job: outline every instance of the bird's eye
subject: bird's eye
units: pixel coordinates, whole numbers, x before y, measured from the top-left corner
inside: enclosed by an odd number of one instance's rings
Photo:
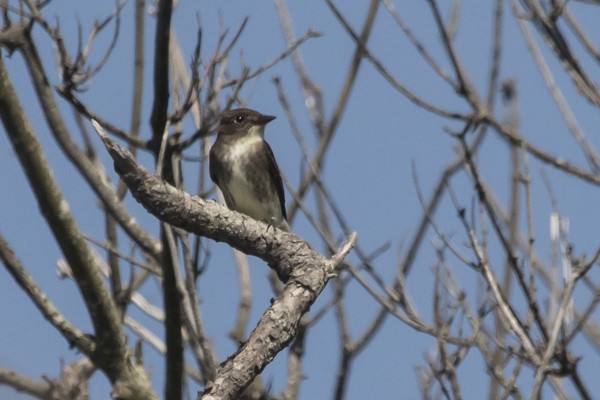
[[[240,123],[244,121],[245,120],[245,116],[241,115],[237,115],[236,117],[235,115],[234,122],[236,123]]]

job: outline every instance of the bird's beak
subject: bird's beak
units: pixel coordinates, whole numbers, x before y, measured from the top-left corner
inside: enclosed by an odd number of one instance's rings
[[[257,123],[260,125],[265,125],[276,118],[275,116],[265,115],[261,115],[258,120]]]

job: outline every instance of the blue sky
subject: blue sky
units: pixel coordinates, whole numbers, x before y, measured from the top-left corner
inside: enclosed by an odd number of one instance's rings
[[[378,273],[390,280],[422,214],[412,177],[413,162],[424,194],[428,198],[441,170],[456,157],[456,145],[443,128],[457,129],[461,124],[436,117],[415,106],[393,88],[365,60],[327,159],[323,178],[353,230],[358,231],[360,248],[367,254],[389,242],[390,248],[374,262]],[[69,319],[85,330],[91,327],[78,292],[71,281],[56,278],[56,260],[62,257],[38,210],[31,191],[1,126],[0,131],[0,179],[7,189],[0,198],[0,230],[40,286]],[[211,54],[220,30],[219,21],[233,32],[247,15],[249,22],[229,61],[233,71],[239,71],[240,57],[253,69],[279,55],[286,48],[273,2],[260,0],[252,2],[236,1],[183,2],[175,9],[173,25],[188,61],[193,50],[198,24],[203,27],[203,53]],[[390,316],[381,331],[353,365],[347,399],[420,397],[415,367],[424,363],[435,342],[431,337],[416,332]],[[5,322],[1,332],[0,364],[33,377],[57,374],[62,363],[80,358],[58,333],[47,324],[4,269],[0,267],[0,314]],[[507,4],[501,79],[516,78],[519,90],[522,135],[543,149],[585,167],[581,153],[570,136],[527,49]],[[578,254],[594,252],[598,245],[600,191],[594,186],[569,177],[528,156],[533,192],[536,248],[542,261],[550,262],[548,222],[552,207],[541,174],[548,175],[562,214],[570,220],[570,237]],[[302,56],[311,79],[322,88],[328,117],[338,97],[354,46],[322,1],[290,2],[289,6],[297,38],[312,27],[324,35],[301,46]],[[294,184],[298,183],[301,160],[271,78],[279,76],[307,142],[313,151],[315,142],[298,82],[288,58],[248,84],[242,94],[249,107],[279,117],[268,126],[266,134],[284,174]],[[456,111],[466,112],[468,106],[426,66],[385,9],[380,7],[369,47],[397,79],[428,101]],[[94,237],[103,237],[103,224],[96,200],[57,147],[46,126],[19,53],[8,58],[4,52],[4,60],[63,191],[83,231]],[[233,256],[227,245],[212,243],[213,261],[198,283],[205,323],[222,360],[236,348],[226,335],[235,322],[237,281]],[[123,9],[120,40],[106,69],[93,80],[83,97],[96,112],[125,129],[129,126],[132,46],[132,3]],[[463,1],[455,46],[476,88],[484,96],[489,65],[492,18],[491,2]],[[309,332],[305,362],[306,379],[301,389],[301,399],[331,398],[338,359],[335,319],[331,312]],[[95,18],[109,14],[114,3],[86,1],[73,3],[54,1],[45,14],[59,19],[70,50],[75,50],[77,17],[87,32]],[[418,311],[426,318],[431,316],[432,269],[436,262],[434,245],[440,241],[430,230],[407,282]],[[491,134],[479,156],[482,172],[502,204],[506,204],[509,186],[506,143]],[[443,67],[451,70],[426,3],[412,1],[395,4],[402,16]],[[545,46],[543,52],[588,138],[598,147],[599,112],[579,97]],[[355,282],[347,288],[351,333],[359,336],[378,309],[377,303]],[[480,358],[473,353],[458,372],[465,399],[476,399],[487,393],[488,381]],[[270,301],[265,263],[252,257],[253,326]],[[436,215],[436,221],[467,252],[463,231],[449,200],[445,200]],[[600,391],[600,382],[589,378],[600,366],[598,355],[581,339],[573,349],[584,357],[580,369],[592,393]],[[146,30],[148,68],[144,99],[143,133],[147,139],[152,98],[150,82],[154,21],[148,19]],[[600,37],[600,8],[571,1],[570,5],[591,37]],[[282,352],[263,375],[277,393],[285,383],[286,358]],[[477,295],[479,283],[473,271],[455,262],[453,272],[473,301]],[[162,393],[163,360],[147,346],[147,363],[158,393]],[[38,28],[35,32],[49,77],[56,82],[53,49]],[[475,199],[471,183],[463,175],[452,183],[464,207],[471,207]],[[357,31],[366,11],[367,1],[350,6],[339,2],[341,9]],[[156,234],[159,224],[130,198],[127,204],[142,224]],[[293,231],[323,249],[317,236],[301,215],[293,224]],[[92,399],[105,399],[109,389],[103,376],[94,377]],[[151,284],[143,293],[158,306],[163,300]],[[99,144],[98,152],[114,182],[117,178]],[[185,172],[194,182],[197,163],[186,163]],[[27,398],[0,386],[0,397]],[[312,310],[318,310],[332,295],[329,287]],[[101,36],[96,50],[100,53],[108,41]],[[63,105],[70,127],[76,132],[69,110]],[[157,323],[145,320],[159,333],[163,330]],[[492,261],[502,260],[501,253],[491,254]],[[583,65],[592,67],[591,61],[582,56]],[[190,155],[197,155],[197,147],[190,150]],[[141,158],[150,167],[150,157]]]

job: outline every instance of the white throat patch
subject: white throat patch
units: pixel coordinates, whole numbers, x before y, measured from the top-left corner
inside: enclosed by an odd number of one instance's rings
[[[233,142],[231,145],[231,151],[229,157],[233,160],[238,159],[246,154],[247,154],[248,148],[258,142],[262,141],[264,137],[264,126],[252,126],[247,134]]]

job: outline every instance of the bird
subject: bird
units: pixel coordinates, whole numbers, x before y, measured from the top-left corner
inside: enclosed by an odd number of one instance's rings
[[[247,108],[239,108],[225,111],[220,115],[218,132],[216,140],[211,148],[209,158],[209,171],[211,179],[219,188],[223,194],[227,207],[290,233],[285,206],[285,196],[281,174],[272,150],[268,143],[264,139],[265,126],[277,117],[266,115]]]

